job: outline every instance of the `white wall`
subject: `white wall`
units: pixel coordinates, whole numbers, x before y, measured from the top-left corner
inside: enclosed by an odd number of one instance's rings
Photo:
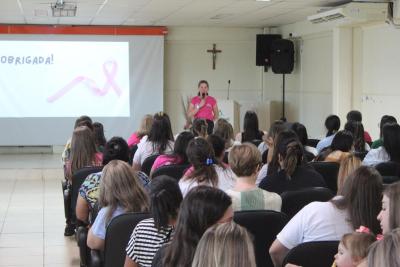
[[[226,99],[227,95],[228,80],[231,80],[230,95],[230,99],[238,101],[256,101],[261,99],[262,93],[262,68],[256,66],[256,34],[262,33],[262,29],[258,28],[212,28],[170,27],[165,44],[165,76],[164,101],[165,109],[172,119],[173,131],[176,132],[181,131],[185,122],[181,102],[181,97],[194,96],[197,92],[197,81],[204,79],[210,83],[210,95],[222,99]],[[212,55],[205,50],[212,49],[213,42],[217,44],[217,48],[223,51],[217,55],[216,70],[212,70]]]

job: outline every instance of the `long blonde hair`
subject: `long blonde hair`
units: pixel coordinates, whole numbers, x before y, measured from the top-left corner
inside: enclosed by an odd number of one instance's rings
[[[192,267],[224,267],[239,266],[254,267],[256,266],[253,242],[252,241],[249,234],[245,228],[233,222],[228,222],[230,223],[217,224],[213,226],[206,231],[198,244],[192,264]]]
[[[142,119],[141,121],[139,130],[137,132],[138,137],[140,138],[144,136],[149,134],[151,128],[153,123],[153,116],[150,114],[146,114]]]
[[[145,212],[149,210],[149,198],[140,182],[136,172],[125,162],[120,160],[112,160],[104,167],[101,180],[99,202],[101,207],[108,207],[106,218],[106,224],[110,221],[113,213],[118,207],[122,207],[125,212]]]
[[[79,169],[90,166],[96,165],[95,159],[96,151],[97,153],[96,146],[93,131],[86,126],[78,126],[73,132],[71,143],[71,166],[69,176],[71,177],[74,172]]]
[[[343,186],[345,181],[349,176],[351,174],[357,169],[361,166],[361,161],[358,157],[353,154],[349,154],[341,161],[339,170],[338,175],[337,183],[338,195],[341,195],[342,193]]]
[[[400,267],[400,228],[398,228],[384,235],[383,239],[378,241],[371,245],[368,256],[368,267],[375,267],[380,266]]]

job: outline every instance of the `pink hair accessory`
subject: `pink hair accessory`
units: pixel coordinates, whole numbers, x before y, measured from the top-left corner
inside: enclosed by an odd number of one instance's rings
[[[378,234],[376,237],[376,238],[378,241],[383,240],[383,235],[382,234]]]
[[[356,232],[361,233],[363,233],[370,234],[371,232],[369,228],[364,226],[360,226],[356,231]]]

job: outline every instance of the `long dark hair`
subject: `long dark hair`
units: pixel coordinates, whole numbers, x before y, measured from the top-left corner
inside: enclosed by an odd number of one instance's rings
[[[272,159],[268,167],[268,175],[276,173],[281,169],[279,162],[279,154],[283,161],[283,169],[288,177],[292,175],[298,166],[301,165],[304,157],[303,147],[299,140],[297,135],[294,131],[290,130],[284,130],[278,134],[274,142],[274,149]]]
[[[352,133],[353,137],[353,143],[355,151],[360,152],[365,152],[365,145],[364,132],[364,128],[361,122],[354,121],[350,121],[346,123],[344,129]]]
[[[388,154],[390,158],[391,161],[400,162],[400,127],[397,123],[395,124],[386,124],[383,128],[383,146]]]
[[[244,120],[243,130],[242,137],[242,143],[245,142],[249,142],[255,140],[260,140],[262,139],[262,135],[259,129],[259,123],[257,115],[254,111],[248,111],[245,113]]]
[[[174,139],[171,128],[171,125],[169,117],[166,113],[162,112],[159,112],[154,115],[153,120],[154,118],[153,123],[148,136],[148,141],[152,142],[153,144],[153,151],[158,151],[159,154],[162,154],[167,148],[169,144],[169,141],[173,141]]]
[[[174,149],[172,154],[171,154],[167,156],[175,159],[179,158],[183,161],[179,164],[187,164],[188,162],[188,158],[186,152],[186,150],[190,141],[194,139],[194,137],[193,133],[189,132],[183,132],[178,135],[174,144]]]
[[[232,203],[231,198],[225,193],[218,189],[206,186],[198,186],[189,191],[189,192],[183,201],[179,213],[176,228],[175,235],[171,243],[166,249],[163,261],[163,266],[168,267],[174,267],[178,266],[183,267],[191,266],[197,245],[204,232],[211,226],[218,222],[223,216]]]
[[[151,183],[150,199],[151,203],[151,210],[155,225],[158,230],[160,230],[169,226],[169,219],[176,219],[178,215],[178,211],[183,198],[177,180],[166,175],[162,175],[154,178]]]
[[[382,182],[382,177],[373,167],[361,166],[347,178],[342,189],[343,198],[336,198],[330,201],[339,209],[347,210],[349,221],[354,229],[358,229],[361,225],[367,227],[377,234],[381,231],[377,216],[380,211],[380,204],[382,197],[382,191],[383,187]]]
[[[301,142],[303,146],[306,146],[308,141],[308,134],[305,126],[302,124],[298,122],[296,122],[291,125],[291,130],[292,130],[296,133],[298,137],[300,142]]]
[[[100,146],[104,146],[106,143],[107,142],[104,134],[104,128],[102,123],[98,122],[94,122],[93,125],[93,130],[95,141],[96,144],[99,149]]]
[[[397,123],[397,122],[396,118],[390,115],[383,115],[380,121],[380,138],[384,137],[383,136],[383,128],[385,124]]]
[[[189,142],[186,152],[190,163],[191,163],[194,169],[191,174],[186,177],[186,179],[196,179],[198,183],[210,182],[213,186],[217,186],[218,182],[218,176],[216,172],[214,167],[214,163],[218,163],[215,157],[214,150],[209,142],[202,138],[197,138]]]
[[[326,137],[333,135],[333,134],[339,130],[340,126],[340,118],[336,115],[331,115],[327,117],[325,121],[325,126],[328,131],[327,132]]]
[[[342,130],[337,132],[332,141],[331,145],[322,149],[315,159],[315,161],[324,161],[330,153],[331,153],[338,150],[344,152],[348,152],[351,150],[353,143],[353,136],[351,132],[346,130]]]

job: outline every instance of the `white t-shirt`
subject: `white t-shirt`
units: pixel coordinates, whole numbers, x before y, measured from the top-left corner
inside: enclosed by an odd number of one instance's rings
[[[268,168],[268,164],[264,164],[262,168],[260,170],[257,177],[256,181],[256,185],[259,186],[260,182],[267,176]]]
[[[376,165],[382,162],[390,161],[390,157],[383,146],[380,147],[375,149],[371,149],[367,154],[364,159],[362,163],[364,165],[373,166],[371,165]]]
[[[226,191],[234,187],[236,180],[236,176],[229,167],[224,169],[220,166],[216,165],[214,165],[214,167],[218,177],[218,184],[217,188],[222,189],[220,190]],[[194,179],[188,179],[182,178],[179,182],[179,186],[181,190],[183,196],[187,196],[185,195],[193,188],[199,185],[199,183]],[[204,185],[212,186],[211,182],[203,184]]]
[[[158,153],[158,149],[154,150],[153,146],[153,142],[148,141],[148,139],[147,135],[143,137],[138,145],[137,151],[135,152],[133,160],[134,163],[142,165],[145,159],[150,156]],[[174,143],[173,141],[169,141],[166,150],[162,153],[167,153],[173,151]]]
[[[299,211],[289,222],[277,236],[277,238],[286,248],[290,249],[304,242],[319,241],[327,241],[340,240],[344,234],[354,232],[350,223],[346,220],[347,216],[347,211],[338,209],[330,202],[312,202]]]

